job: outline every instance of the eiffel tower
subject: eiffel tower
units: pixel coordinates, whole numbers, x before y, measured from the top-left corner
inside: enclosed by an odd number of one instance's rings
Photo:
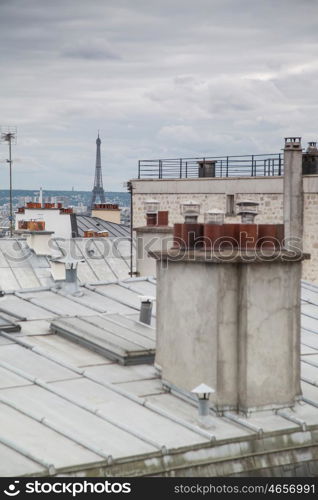
[[[98,137],[96,140],[96,160],[95,173],[94,186],[92,192],[91,202],[90,206],[91,210],[96,202],[97,197],[99,197],[101,203],[105,203],[105,193],[103,187],[102,175],[101,164],[101,155],[100,148],[101,142],[98,131]]]

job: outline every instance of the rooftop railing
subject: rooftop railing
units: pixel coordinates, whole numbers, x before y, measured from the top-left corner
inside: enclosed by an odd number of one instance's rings
[[[202,170],[203,166],[210,167],[210,174],[204,177],[243,177],[266,176],[281,176],[283,173],[283,154],[279,153],[275,154],[265,154],[232,156],[226,156],[187,158],[173,158],[150,160],[139,160],[138,165],[138,179],[152,178],[159,179],[178,179],[203,177]]]

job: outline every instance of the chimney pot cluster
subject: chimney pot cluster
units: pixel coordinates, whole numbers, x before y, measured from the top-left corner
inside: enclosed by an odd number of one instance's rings
[[[274,249],[282,246],[284,235],[284,229],[282,224],[254,224],[254,219],[258,212],[258,202],[251,200],[242,200],[237,203],[239,208],[238,212],[241,216],[241,224],[235,223],[224,223],[225,213],[219,209],[212,209],[205,213],[205,224],[198,223],[198,217],[200,210],[200,204],[191,201],[181,204],[181,212],[185,217],[185,223],[178,223],[174,225],[174,248],[193,249],[204,249],[211,248],[218,250],[229,248],[253,249],[260,248],[269,248]]]
[[[26,204],[26,208],[31,209],[29,208],[33,209],[37,208],[36,209],[42,208],[42,204],[41,203],[29,202]]]
[[[91,238],[104,237],[108,237],[109,235],[108,231],[96,231],[92,229],[90,230],[88,230],[84,231],[84,238]]]
[[[36,231],[44,231],[45,229],[45,221],[37,220],[21,220],[19,221],[18,222],[18,228],[19,230]]]
[[[26,207],[19,208],[18,211],[20,214],[20,210],[25,210],[25,208],[30,209],[61,209],[63,208],[63,204],[60,202],[56,203],[49,203],[47,202],[43,204],[44,203],[36,202],[28,202],[26,205]]]
[[[73,208],[69,207],[70,208],[61,208],[60,210],[60,214],[72,214],[73,212]]]

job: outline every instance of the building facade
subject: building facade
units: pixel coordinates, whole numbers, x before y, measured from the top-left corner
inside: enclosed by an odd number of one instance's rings
[[[183,220],[180,210],[180,204],[190,199],[199,202],[201,206],[201,213],[198,221],[203,221],[205,212],[213,208],[217,208],[222,210],[226,213],[225,222],[239,222],[240,218],[236,213],[236,203],[245,199],[254,200],[259,203],[259,214],[255,221],[259,223],[278,224],[283,222],[283,176],[267,176],[265,177],[245,177],[172,179],[137,179],[132,181],[133,189],[133,226],[137,227],[145,225],[144,202],[150,198],[154,198],[160,202],[160,210],[169,210],[169,223],[172,225]],[[302,278],[312,282],[318,282],[318,175],[303,175],[303,250],[311,254],[311,259],[303,262]]]

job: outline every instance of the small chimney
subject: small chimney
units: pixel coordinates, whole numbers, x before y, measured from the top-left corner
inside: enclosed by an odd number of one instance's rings
[[[237,214],[241,216],[241,220],[242,224],[254,224],[254,220],[258,213],[258,209],[259,203],[255,201],[251,200],[242,200],[236,203],[238,207]]]
[[[142,296],[140,297],[141,303],[139,321],[148,325],[150,325],[151,324],[152,312],[154,297]]]
[[[318,154],[317,143],[318,142],[312,141],[310,142],[308,142],[308,144],[307,148],[306,153],[311,153]]]
[[[198,222],[198,218],[200,213],[200,203],[190,200],[181,204],[180,208],[181,214],[182,215],[184,216],[184,220],[185,224],[195,224]]]
[[[288,249],[301,251],[302,247],[303,225],[303,196],[302,173],[302,149],[300,137],[291,137],[285,138],[284,157],[284,219],[285,247]]]
[[[169,212],[167,211],[158,211],[157,220],[157,226],[161,226],[166,227],[169,225]]]
[[[204,218],[205,224],[221,225],[224,224],[225,214],[222,210],[215,208],[206,212]]]
[[[101,204],[94,204],[92,208],[92,215],[93,217],[97,217],[105,221],[119,224],[121,221],[121,210],[118,205],[119,204],[103,203],[99,203]]]
[[[154,199],[149,199],[144,202],[144,206],[146,218],[146,225],[149,226],[156,226],[157,224],[158,210],[159,210],[160,202]]]
[[[199,179],[200,178],[213,177],[215,177],[216,160],[202,160],[197,162],[199,167],[198,172]]]
[[[210,395],[214,393],[214,389],[203,383],[200,384],[200,385],[194,388],[191,392],[197,396],[198,400],[198,412],[199,422],[202,426],[207,427],[211,427],[210,422],[209,415],[210,411],[209,406],[210,402],[209,401]]]
[[[308,143],[307,151],[303,154],[302,159],[302,171],[303,175],[317,175],[318,173],[318,154],[317,143],[313,141]]]
[[[70,295],[77,296],[82,296],[83,292],[80,290],[77,275],[77,271],[78,261],[70,258],[65,258],[65,281],[63,284],[62,288],[64,292]]]

